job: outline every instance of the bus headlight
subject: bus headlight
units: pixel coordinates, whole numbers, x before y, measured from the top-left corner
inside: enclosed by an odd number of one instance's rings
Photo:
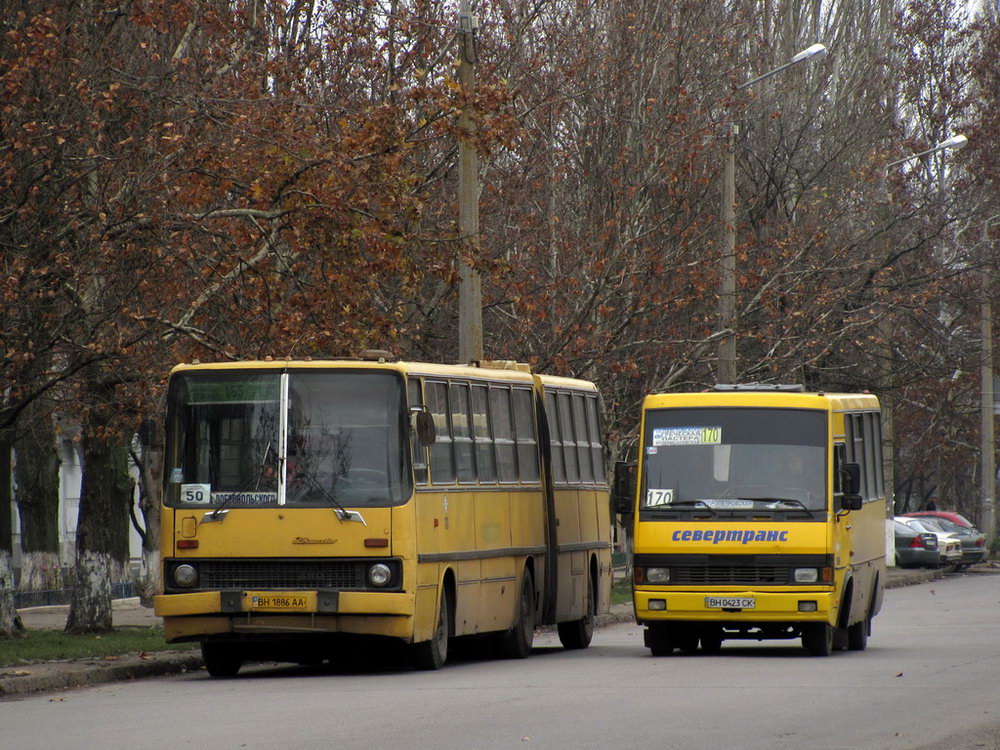
[[[645,580],[647,583],[658,584],[664,584],[670,581],[670,568],[655,567],[651,567],[645,569]]]
[[[368,573],[368,579],[371,584],[376,587],[384,587],[390,583],[392,579],[392,571],[390,567],[383,563],[376,563],[369,568]]]
[[[189,564],[181,564],[176,567],[173,572],[173,578],[176,585],[182,588],[191,588],[198,582],[198,574],[196,568]]]
[[[796,583],[815,583],[819,581],[818,570],[815,568],[796,568],[794,571],[794,579]]]

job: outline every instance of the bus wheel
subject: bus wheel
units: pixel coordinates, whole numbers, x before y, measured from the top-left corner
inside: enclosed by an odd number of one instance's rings
[[[814,656],[829,656],[833,649],[833,644],[834,628],[826,623],[808,623],[803,626],[802,639],[803,646]]]
[[[655,657],[670,656],[675,647],[672,641],[670,630],[666,625],[660,624],[648,625],[644,633],[645,645],[651,650],[651,655]]]
[[[441,593],[441,602],[437,622],[433,636],[430,640],[413,644],[412,649],[412,659],[414,667],[421,670],[436,670],[441,668],[447,659],[449,635],[450,611],[450,605],[446,589],[442,588]]]
[[[586,613],[584,617],[578,620],[560,623],[558,625],[558,633],[561,644],[567,649],[584,649],[590,645],[594,629],[596,610],[594,587],[588,575],[588,584],[586,608]]]
[[[519,593],[518,608],[514,623],[511,629],[501,634],[499,640],[499,653],[504,658],[516,658],[523,659],[530,655],[532,649],[535,623],[534,596],[533,581],[527,568],[523,574]]]
[[[208,641],[202,641],[201,645],[202,657],[207,671],[212,677],[223,678],[235,677],[242,665],[242,659],[237,649],[231,644]]]

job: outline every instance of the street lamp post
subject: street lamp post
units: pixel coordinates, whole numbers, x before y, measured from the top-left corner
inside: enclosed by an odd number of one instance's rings
[[[886,391],[880,395],[882,410],[882,445],[884,478],[888,495],[888,501],[886,507],[886,551],[894,550],[894,532],[892,520],[895,514],[894,481],[894,428],[892,395],[887,391],[892,372],[892,331],[888,315],[883,315],[879,325],[883,349],[883,381],[886,385]],[[886,176],[890,168],[940,151],[962,149],[968,142],[966,135],[954,135],[930,148],[891,162],[885,165]],[[894,555],[886,554],[886,561],[889,566],[895,565]]]
[[[738,128],[731,118],[727,126],[727,135],[724,164],[721,219],[724,232],[724,241],[720,264],[719,317],[719,332],[717,370],[717,384],[736,383],[736,340],[735,333],[736,289],[736,259],[735,252],[736,230],[735,203],[735,140]],[[797,54],[785,63],[736,87],[735,91],[746,89],[796,64],[811,59],[817,59],[825,55],[828,49],[822,44],[814,44]]]

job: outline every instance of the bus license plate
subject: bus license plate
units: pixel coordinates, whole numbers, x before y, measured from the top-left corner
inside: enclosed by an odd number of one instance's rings
[[[246,597],[250,611],[309,611],[308,599],[304,594],[290,593],[251,593]]]
[[[705,607],[711,609],[755,609],[755,597],[705,597]]]

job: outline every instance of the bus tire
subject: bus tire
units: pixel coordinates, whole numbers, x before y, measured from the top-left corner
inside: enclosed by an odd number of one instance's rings
[[[414,667],[419,670],[429,671],[440,669],[447,660],[450,629],[450,604],[447,591],[442,587],[440,597],[440,603],[437,622],[431,640],[416,643],[412,645],[412,662]]]
[[[596,614],[596,603],[593,583],[588,575],[588,583],[586,609],[586,613],[583,618],[577,620],[559,623],[557,628],[560,641],[565,649],[585,649],[590,645],[594,629]]]
[[[210,676],[217,678],[231,678],[236,676],[242,666],[243,660],[237,648],[230,644],[211,641],[201,641],[201,649],[203,661],[206,669]]]
[[[534,592],[532,578],[530,573],[526,568],[522,576],[518,599],[517,610],[514,623],[511,628],[500,635],[498,643],[500,655],[504,658],[523,659],[530,655],[533,643],[535,621]]]
[[[826,623],[808,623],[803,626],[802,635],[802,641],[803,645],[809,652],[812,656],[829,656],[833,649],[834,631],[834,627]]]

